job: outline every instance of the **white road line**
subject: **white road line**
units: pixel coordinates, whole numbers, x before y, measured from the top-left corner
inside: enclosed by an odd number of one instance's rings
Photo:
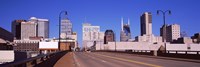
[[[100,60],[105,63],[107,61],[104,60]]]
[[[73,53],[74,56],[73,57],[75,63],[75,67],[76,66],[80,67],[80,65],[78,61],[77,62],[77,58],[75,54]]]
[[[127,59],[118,57],[111,56],[107,55],[97,54],[96,55],[105,57],[118,60],[123,61],[134,63],[148,66],[153,67],[163,67],[158,65],[157,65],[143,62],[134,60]]]
[[[96,57],[96,58],[92,56],[88,55],[84,55],[90,57],[93,59],[97,59],[102,62],[104,63],[108,61],[106,61],[101,59]],[[89,53],[88,52],[88,54],[89,54]]]

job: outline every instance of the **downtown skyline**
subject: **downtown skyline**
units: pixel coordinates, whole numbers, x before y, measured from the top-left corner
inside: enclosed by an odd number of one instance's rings
[[[130,24],[132,39],[136,36],[140,35],[140,16],[145,12],[151,12],[152,14],[152,26],[153,34],[154,34],[158,36],[160,35],[160,28],[163,24],[163,22],[162,15],[157,15],[156,12],[158,10],[171,10],[172,14],[170,15],[166,15],[166,23],[169,24],[173,24],[175,23],[180,25],[181,27],[181,31],[186,31],[189,37],[190,36],[191,36],[195,33],[200,32],[198,24],[199,25],[198,21],[200,13],[199,14],[200,8],[198,8],[200,1],[196,0],[192,1],[187,0],[181,1],[176,0],[176,1],[171,0],[165,1],[148,1],[144,0],[132,1],[125,1],[121,0],[117,1],[111,0],[107,1],[105,0],[99,1],[101,0],[95,1],[90,0],[75,2],[77,1],[67,0],[51,1],[47,0],[39,1],[40,0],[32,1],[21,0],[17,1],[5,0],[1,0],[0,2],[2,10],[0,13],[0,27],[1,27],[11,32],[11,22],[14,20],[21,19],[25,19],[25,20],[33,16],[36,17],[49,19],[50,23],[49,27],[50,29],[50,38],[57,37],[58,37],[58,16],[60,11],[64,10],[68,11],[68,15],[67,17],[72,21],[73,27],[73,31],[78,33],[78,40],[79,44],[82,44],[82,30],[81,28],[83,23],[88,22],[86,23],[91,23],[92,25],[99,26],[101,27],[101,31],[104,32],[108,29],[111,29],[116,32],[117,40],[118,42],[120,37],[121,23],[121,17],[128,18],[130,19]]]

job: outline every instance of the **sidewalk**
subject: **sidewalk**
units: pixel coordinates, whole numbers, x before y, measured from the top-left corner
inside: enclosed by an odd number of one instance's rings
[[[58,60],[54,66],[55,67],[75,67],[73,59],[73,54],[74,53],[70,52],[66,54]]]

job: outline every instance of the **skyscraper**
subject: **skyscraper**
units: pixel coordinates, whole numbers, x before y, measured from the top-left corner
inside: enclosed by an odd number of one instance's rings
[[[37,29],[37,23],[33,22],[22,22],[21,25],[21,39],[29,39],[29,37],[36,37],[37,35],[37,31],[36,33]]]
[[[66,18],[62,20],[61,21],[61,33],[65,33],[67,37],[67,38],[71,38],[68,36],[72,35],[72,31],[73,33],[72,29],[72,25],[71,21],[67,18]]]
[[[158,36],[154,36],[152,33],[152,16],[150,12],[146,12],[142,14],[140,18],[141,24],[140,23],[141,29],[141,36],[137,36],[135,39],[136,41],[141,42],[154,42],[152,43],[158,42],[162,42],[162,37]]]
[[[31,17],[30,19],[30,23],[31,22],[37,23],[37,32],[36,30],[37,34],[38,37],[49,38],[49,20],[47,19],[40,19],[35,17]]]
[[[96,44],[103,44],[104,34],[104,32],[100,32],[100,26],[92,26],[92,25],[88,23],[84,23],[83,26],[82,31],[83,29],[83,37],[82,41],[83,39],[83,44],[84,48],[89,49]]]
[[[29,21],[23,20],[14,20],[12,23],[12,32],[14,35],[16,40],[17,39],[29,39],[31,37],[36,37],[40,36],[38,37],[48,38],[49,36],[49,23],[48,19],[39,19],[35,17],[31,17]]]
[[[180,25],[176,24],[171,24],[173,25],[166,25],[166,41],[168,42],[172,42],[174,40],[178,40],[176,39],[180,38]],[[163,32],[164,28],[162,27],[164,27],[163,25],[160,29],[160,36],[164,37],[163,34]],[[163,41],[164,41],[164,40],[163,39]]]
[[[115,35],[113,31],[111,30],[106,30],[105,33],[104,40],[104,44],[108,44],[106,43],[111,42],[115,41]]]
[[[128,18],[128,24],[123,24],[124,22],[122,17],[121,22],[121,28],[120,37],[120,41],[129,41],[127,40],[131,39],[131,35],[130,26],[130,20]]]
[[[26,20],[14,20],[12,23],[12,34],[14,35],[14,39],[21,39],[21,22],[26,22]]]
[[[141,36],[146,35],[151,35],[152,33],[152,16],[150,12],[145,12],[145,14],[144,12],[140,18],[141,24]]]

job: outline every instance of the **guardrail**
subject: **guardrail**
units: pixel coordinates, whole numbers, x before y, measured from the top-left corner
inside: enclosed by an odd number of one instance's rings
[[[68,51],[58,51],[60,52],[51,53],[43,55],[41,55],[34,57],[30,58],[20,61],[11,62],[3,64],[0,65],[0,67],[32,67],[43,62],[44,62],[49,59],[58,55],[59,54],[61,54]]]
[[[104,51],[118,52],[132,53],[137,54],[151,55],[156,56],[161,55],[165,56],[163,55],[169,55],[173,54],[174,56],[174,54],[179,55],[187,55],[187,56],[191,55],[195,56],[198,55],[199,56],[200,55],[200,51],[184,50],[168,50],[165,52],[166,51],[161,51],[157,50],[159,51],[155,50],[138,50],[131,49],[127,50],[115,50],[117,51],[113,50],[106,50]]]
[[[185,50],[167,50],[166,52],[164,51],[150,50],[136,50],[131,49],[127,50],[115,50],[117,51],[113,50],[102,50],[99,52],[110,52],[125,53],[133,54],[142,55],[147,55],[154,56],[167,57],[178,58],[187,59],[196,60],[200,60],[200,51]],[[173,52],[175,53],[172,53]]]
[[[199,55],[199,53],[200,51],[192,51],[186,50],[188,51],[184,50],[167,50],[166,54],[167,53],[171,53],[180,54],[195,54]]]
[[[166,52],[162,51],[162,53],[167,53],[180,54],[195,54],[200,55],[200,51],[188,50],[166,50]],[[117,50],[116,51],[121,52],[134,52],[141,53],[139,52],[144,53],[148,53],[156,51],[160,51],[158,50],[142,50],[128,49],[129,50],[123,49],[125,50]],[[100,51],[114,51],[116,50],[99,50]]]

